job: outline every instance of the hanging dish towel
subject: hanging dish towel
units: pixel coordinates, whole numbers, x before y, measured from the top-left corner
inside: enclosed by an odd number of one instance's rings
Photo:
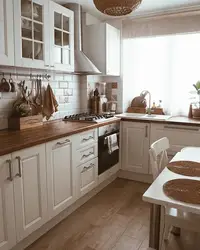
[[[115,151],[119,149],[118,143],[117,134],[113,134],[107,137],[108,149],[109,154],[111,154]]]
[[[49,83],[46,89],[44,94],[43,105],[43,117],[47,117],[46,118],[48,121],[53,114],[54,113],[58,111],[58,103],[52,90],[51,85],[50,87]]]

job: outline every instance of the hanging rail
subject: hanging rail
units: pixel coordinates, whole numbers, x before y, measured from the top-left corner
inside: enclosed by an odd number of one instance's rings
[[[5,75],[11,76],[9,77],[12,78],[12,76],[21,76],[28,77],[29,75],[30,79],[30,80],[36,78],[37,80],[37,78],[41,79],[45,79],[49,80],[51,77],[51,75],[47,74],[33,74],[29,73],[31,74],[16,73],[4,72],[0,72],[0,76],[1,74],[4,78]]]

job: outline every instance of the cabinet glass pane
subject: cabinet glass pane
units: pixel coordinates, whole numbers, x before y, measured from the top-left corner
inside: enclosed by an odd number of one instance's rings
[[[32,41],[23,40],[22,38],[22,57],[25,58],[31,58],[31,60],[33,56],[32,49]]]
[[[36,23],[34,23],[34,39],[39,41],[43,41],[43,25]]]
[[[62,63],[62,48],[56,47],[54,47],[54,62],[57,63]]]
[[[58,13],[54,12],[54,27],[57,28],[61,29],[62,27],[62,15]]]
[[[43,11],[43,6],[39,5],[40,4],[33,3],[33,19],[39,21],[39,22],[43,22],[43,12],[42,9]]]
[[[63,30],[70,32],[69,31],[69,18],[65,16],[63,16]]]
[[[66,64],[70,64],[70,50],[64,49],[63,50],[63,63]]]
[[[22,19],[21,22],[22,33],[22,37],[23,37],[27,38],[32,39],[32,22],[26,19]]]
[[[58,30],[55,30],[54,33],[55,45],[62,46],[62,32]]]
[[[63,46],[65,49],[69,49],[69,34],[67,33],[63,33]]]
[[[26,0],[21,0],[21,15],[24,17],[30,18],[31,20],[32,16],[32,1]]]
[[[43,44],[39,43],[36,43],[35,41],[34,46],[34,59],[41,60],[43,60]]]

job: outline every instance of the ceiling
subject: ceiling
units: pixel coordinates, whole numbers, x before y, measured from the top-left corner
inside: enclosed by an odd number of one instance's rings
[[[191,9],[199,7],[200,9],[200,0],[143,0],[142,3],[138,9],[128,16],[138,16],[146,15],[152,13],[165,11],[172,11],[177,10],[175,11]],[[112,18],[99,12],[95,7],[93,3],[93,0],[53,0],[58,3],[63,4],[69,2],[78,3],[82,5],[84,11],[85,11],[102,20],[104,20]]]

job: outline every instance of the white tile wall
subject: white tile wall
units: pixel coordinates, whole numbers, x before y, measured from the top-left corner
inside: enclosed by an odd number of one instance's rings
[[[58,112],[54,113],[51,119],[57,119],[62,118],[66,115],[83,112],[88,112],[90,108],[89,105],[89,96],[90,92],[94,90],[95,86],[95,83],[102,80],[99,76],[86,76],[68,75],[56,74],[52,72],[51,77],[50,84],[52,88],[57,100],[59,104]],[[17,97],[18,93],[0,93],[0,130],[8,128],[8,118],[11,114],[12,110],[12,106]],[[12,76],[13,80],[18,83],[22,80],[26,80],[26,85],[31,89],[31,84],[30,77],[22,77],[18,76]],[[17,69],[17,73],[36,74],[51,73],[47,72],[39,72],[28,69]],[[0,72],[7,72],[16,73],[16,69],[10,68],[4,68],[0,67]],[[47,86],[48,82],[43,80],[43,86]],[[9,76],[6,75],[6,78],[9,79]],[[1,81],[1,74],[0,79]]]

